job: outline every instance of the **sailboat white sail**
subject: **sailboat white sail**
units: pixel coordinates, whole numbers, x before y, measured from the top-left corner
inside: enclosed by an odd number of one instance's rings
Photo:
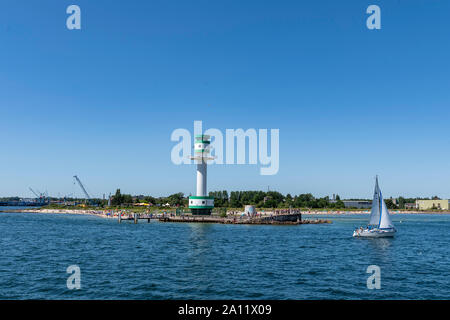
[[[378,225],[380,220],[381,207],[380,204],[380,192],[378,184],[378,179],[376,179],[376,182],[372,204],[371,214],[370,216],[369,225]]]
[[[378,176],[376,180],[374,195],[370,217],[369,221],[369,225],[366,229],[362,228],[362,227],[354,231],[353,236],[356,237],[391,237],[395,235],[396,230],[392,222],[390,217],[389,212],[385,203],[380,189],[378,183]]]
[[[381,199],[380,202],[382,205],[381,211],[380,220],[378,227],[378,228],[383,229],[389,229],[394,228],[394,226],[391,220],[389,212],[380,192]]]

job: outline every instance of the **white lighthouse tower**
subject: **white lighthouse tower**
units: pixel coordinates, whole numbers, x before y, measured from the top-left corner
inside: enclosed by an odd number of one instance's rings
[[[196,161],[197,165],[197,183],[196,196],[189,197],[189,207],[193,215],[210,215],[212,210],[214,207],[214,198],[208,196],[207,189],[207,160],[213,160],[214,158],[209,155],[210,149],[210,135],[201,135],[196,135],[195,140],[194,147],[195,155],[190,157],[191,159]]]

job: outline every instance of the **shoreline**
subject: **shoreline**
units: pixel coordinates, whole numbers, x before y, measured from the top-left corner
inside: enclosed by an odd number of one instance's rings
[[[94,210],[72,209],[9,209],[4,211],[0,209],[0,213],[4,212],[15,213],[33,213],[56,214],[73,214],[95,216],[110,219],[117,218],[117,213],[122,210],[114,210],[111,216],[111,210]],[[357,211],[337,211],[309,210],[307,211],[299,211],[303,215],[334,215],[338,216],[353,215],[369,215],[370,211],[363,210]],[[398,214],[450,214],[450,211],[434,212],[436,211],[418,211],[394,210],[389,213],[394,216]],[[267,211],[263,212],[259,212],[263,218],[264,217],[275,215],[272,211]],[[135,212],[130,211],[122,212],[123,215],[133,215]],[[152,213],[156,216],[164,216],[163,212]],[[227,216],[239,216],[243,211],[236,214],[230,214]]]

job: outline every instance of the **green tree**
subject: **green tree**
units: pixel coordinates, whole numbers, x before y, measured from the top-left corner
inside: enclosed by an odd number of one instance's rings
[[[125,194],[123,195],[122,196],[122,203],[120,204],[133,204],[133,197],[129,194]]]
[[[112,199],[111,204],[115,206],[118,206],[122,204],[123,202],[123,197],[120,190],[121,189],[117,189],[115,194]]]
[[[146,196],[145,198],[144,196],[144,201],[147,203],[156,204],[156,199],[154,197],[150,196]]]
[[[170,195],[167,199],[167,203],[168,203],[172,206],[182,206],[183,204],[184,194],[180,192],[175,194]]]
[[[398,207],[393,203],[392,199],[385,199],[385,202],[388,209],[395,209]]]

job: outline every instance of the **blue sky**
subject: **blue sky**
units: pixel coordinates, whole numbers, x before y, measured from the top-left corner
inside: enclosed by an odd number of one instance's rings
[[[337,193],[346,198],[371,197],[375,174],[379,175],[384,196],[433,196],[450,197],[450,80],[450,26],[448,22],[449,1],[198,1],[44,1],[2,0],[0,4],[0,106],[2,153],[0,160],[0,196],[31,196],[28,186],[47,191],[54,196],[81,192],[71,177],[76,173],[95,197],[120,189],[125,193],[163,195],[180,191],[187,194],[195,192],[195,167],[171,164],[170,152],[175,143],[170,141],[172,130],[179,128],[193,129],[193,120],[202,120],[204,128],[257,128],[280,128],[280,170],[276,176],[261,176],[257,165],[216,165],[209,168],[208,190],[274,190],[294,194],[309,192],[321,196]],[[382,30],[367,30],[365,10],[371,3],[381,6]],[[80,5],[82,13],[82,30],[68,30],[66,8],[71,4]]]

